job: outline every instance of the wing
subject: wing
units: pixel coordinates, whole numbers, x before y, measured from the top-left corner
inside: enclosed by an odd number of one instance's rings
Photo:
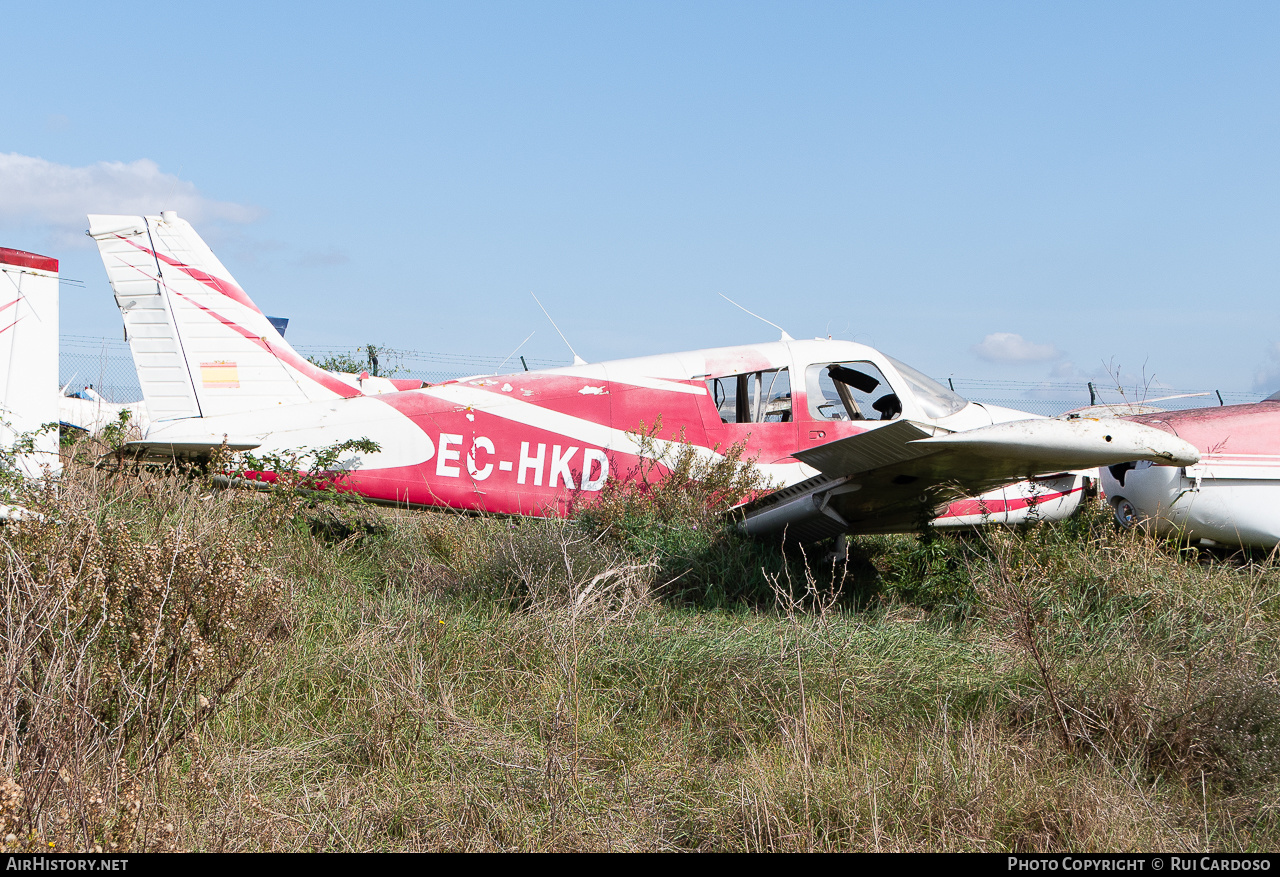
[[[841,533],[899,532],[913,529],[928,520],[940,506],[962,496],[973,495],[1045,473],[1095,467],[1138,459],[1172,465],[1193,465],[1200,457],[1194,446],[1162,430],[1120,420],[1019,420],[962,432],[952,432],[938,426],[903,420],[793,454],[822,474],[746,504],[743,529],[756,536],[782,535],[807,543]]]

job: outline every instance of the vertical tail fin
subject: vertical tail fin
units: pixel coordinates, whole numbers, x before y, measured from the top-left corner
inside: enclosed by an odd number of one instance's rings
[[[89,216],[89,234],[96,240],[122,315],[142,390],[153,421],[236,413],[362,394],[357,390],[299,356],[252,301],[190,225],[170,211],[157,216]]]
[[[11,448],[17,437],[38,432],[46,425],[58,423],[58,263],[56,259],[0,247],[0,422],[0,444]],[[38,477],[46,470],[55,475],[59,471],[58,434],[56,429],[38,434],[33,453],[19,455],[17,464],[27,476]]]

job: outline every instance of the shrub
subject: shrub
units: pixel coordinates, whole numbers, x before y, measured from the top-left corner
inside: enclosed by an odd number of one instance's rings
[[[772,604],[780,581],[810,582],[813,575],[804,552],[785,553],[777,543],[753,540],[741,532],[733,509],[745,500],[772,487],[753,459],[744,461],[745,443],[738,443],[713,457],[680,438],[663,444],[658,438],[662,427],[661,417],[632,434],[641,448],[640,463],[624,477],[609,481],[597,499],[575,508],[578,525],[594,537],[613,543],[639,561],[654,566],[656,583],[667,597],[708,607],[728,607],[739,603]],[[824,587],[830,585],[829,575],[819,575]]]
[[[7,529],[0,559],[0,658],[8,669],[0,695],[0,739],[8,780],[21,789],[21,805],[5,804],[12,842],[21,847],[39,834],[42,847],[83,848],[133,845],[136,833],[148,830],[140,799],[128,792],[134,782],[226,704],[236,687],[284,631],[290,598],[281,578],[255,559],[254,532],[238,530],[234,523],[244,496],[198,497],[190,484],[170,479],[164,488],[186,496],[182,512],[156,532],[112,518],[102,506],[81,503],[75,482],[65,479],[57,496],[48,490],[31,504],[36,513]]]

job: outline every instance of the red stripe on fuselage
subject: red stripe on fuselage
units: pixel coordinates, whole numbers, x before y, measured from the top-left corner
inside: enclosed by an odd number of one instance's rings
[[[742,459],[767,464],[797,462],[790,456],[800,447],[797,421],[723,424],[710,395],[628,384],[624,376],[611,377],[519,372],[513,374],[488,376],[449,383],[479,390],[494,399],[484,407],[500,415],[506,405],[526,404],[600,424],[626,432],[641,433],[666,441],[682,441],[722,453],[739,442],[745,447]],[[866,431],[865,427],[853,422],[823,422],[829,441]],[[670,379],[669,383],[705,389],[702,382]],[[653,433],[661,417],[661,433]]]
[[[376,501],[417,506],[431,506],[507,514],[542,516],[564,516],[572,506],[593,502],[601,493],[567,488],[562,480],[554,487],[550,487],[551,458],[558,444],[561,456],[568,455],[570,446],[577,449],[570,455],[569,470],[577,488],[581,483],[585,448],[580,442],[540,430],[503,434],[482,425],[473,434],[458,432],[463,442],[447,447],[451,457],[445,465],[460,472],[455,476],[438,474],[436,458],[419,465],[354,471],[342,477],[335,485],[341,490],[352,491]],[[610,466],[608,481],[627,480],[639,467],[639,458],[622,452],[606,451]],[[519,484],[521,449],[527,441],[529,457],[536,457],[541,446],[542,464],[525,470],[525,484]],[[477,468],[493,465],[493,471],[483,480],[474,479],[467,467],[468,456],[474,452]],[[481,437],[490,439],[496,448],[493,453],[475,447],[474,440]],[[513,463],[511,470],[502,471],[498,466],[503,462]],[[439,453],[439,432],[430,433]],[[533,484],[534,471],[541,472],[541,484]],[[592,464],[592,475],[599,475],[598,464]]]
[[[1046,494],[1033,499],[1023,498],[1012,500],[983,500],[971,499],[961,500],[951,503],[942,517],[959,517],[984,514],[995,515],[1027,508],[1033,504],[1039,505],[1056,500],[1080,491],[1083,488],[1076,488],[1072,490]]]
[[[374,397],[403,414],[434,443],[433,458],[415,466],[358,470],[344,477],[342,487],[379,501],[528,515],[567,514],[575,493],[565,485],[566,475],[576,488],[581,488],[584,467],[590,466],[592,479],[599,475],[598,463],[588,464],[588,453],[604,452],[610,460],[608,481],[626,478],[640,461],[633,455],[516,419],[522,413],[512,409],[536,407],[519,403],[491,408],[470,408],[433,396],[430,391],[387,394]],[[467,465],[471,454],[478,470],[489,468],[484,478],[473,477]],[[595,417],[581,419],[608,427],[608,420]],[[591,490],[580,493],[587,501],[599,494]]]

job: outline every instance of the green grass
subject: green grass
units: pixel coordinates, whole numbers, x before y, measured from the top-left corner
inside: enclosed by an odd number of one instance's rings
[[[1101,513],[1017,532],[858,538],[845,561],[745,541],[719,518],[671,496],[655,501],[626,497],[576,523],[310,504],[298,496],[210,491],[199,482],[73,470],[50,507],[137,546],[208,557],[211,546],[241,559],[218,579],[223,590],[271,576],[283,584],[269,630],[243,619],[267,643],[245,675],[206,711],[193,705],[214,676],[195,670],[139,709],[140,722],[175,743],[163,753],[109,725],[62,727],[39,696],[13,702],[31,718],[2,730],[25,800],[0,807],[14,838],[7,847],[241,850],[1018,850],[1271,849],[1280,841],[1275,808],[1280,757],[1280,688],[1276,680],[1280,569],[1271,561],[1201,555],[1112,528]],[[78,577],[71,526],[29,541],[9,535],[9,575]],[[11,617],[5,639],[9,657],[32,654]],[[74,762],[80,773],[51,787],[37,779]],[[198,581],[200,566],[159,554],[160,562]],[[47,745],[40,755],[28,743],[38,726]],[[86,667],[109,653],[91,642]],[[87,695],[74,685],[58,689],[63,700]]]

